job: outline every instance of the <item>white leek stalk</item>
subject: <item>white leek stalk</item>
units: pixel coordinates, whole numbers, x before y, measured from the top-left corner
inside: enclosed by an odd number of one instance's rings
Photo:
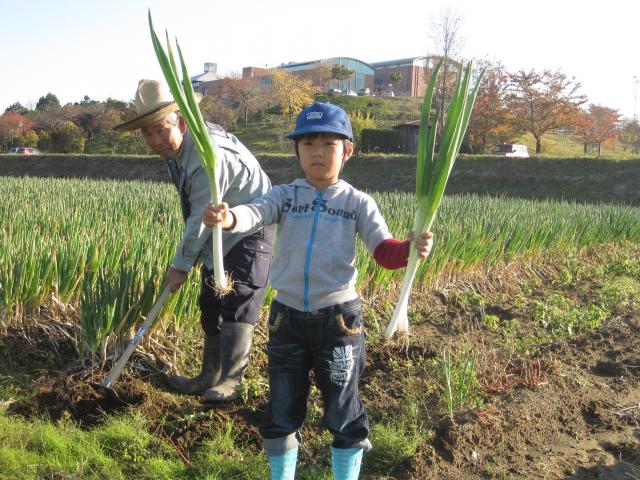
[[[217,205],[221,203],[215,171],[216,157],[214,148],[205,123],[199,108],[182,53],[176,39],[176,44],[180,60],[182,73],[182,82],[180,82],[170,43],[167,35],[167,52],[165,52],[154,30],[149,10],[149,26],[154,49],[161,68],[174,99],[178,106],[180,113],[185,120],[197,149],[203,161],[204,167],[209,179],[212,204]],[[221,293],[229,292],[229,288],[223,265],[222,230],[221,225],[217,225],[212,228],[214,279],[216,290]]]
[[[432,99],[437,77],[443,62],[441,61],[434,70],[425,94],[422,107],[418,143],[416,175],[416,195],[418,206],[414,219],[413,231],[416,238],[430,230],[461,144],[464,137],[483,72],[479,76],[473,91],[469,94],[469,87],[472,74],[471,62],[460,72],[448,110],[437,156],[434,159],[434,149],[440,112],[436,111],[434,118],[429,123]],[[420,259],[412,245],[399,299],[391,320],[385,331],[385,338],[390,339],[396,331],[402,335],[408,334],[408,301],[412,285],[419,266]]]

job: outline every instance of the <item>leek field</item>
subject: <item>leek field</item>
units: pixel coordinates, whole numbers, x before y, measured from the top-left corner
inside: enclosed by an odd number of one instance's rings
[[[384,344],[381,336],[397,298],[403,271],[389,272],[378,267],[360,243],[357,258],[360,290],[367,306],[369,365],[374,365],[362,388],[372,416],[374,449],[365,460],[363,478],[508,478],[544,478],[539,463],[522,460],[519,473],[508,470],[511,461],[499,456],[500,441],[488,438],[486,448],[495,443],[495,456],[479,450],[475,460],[457,459],[454,444],[464,438],[462,412],[507,431],[507,417],[492,417],[499,408],[493,395],[508,395],[499,401],[512,401],[516,391],[533,415],[540,401],[553,411],[553,404],[531,396],[545,390],[551,398],[574,397],[563,390],[572,375],[559,374],[552,357],[576,335],[586,335],[608,323],[637,317],[640,300],[640,207],[617,204],[530,200],[472,195],[446,196],[434,222],[435,245],[428,262],[421,264],[410,304],[410,324],[417,336],[407,344]],[[65,369],[109,365],[151,307],[183,228],[174,186],[150,182],[0,177],[0,324],[3,333],[28,330],[30,324],[40,325],[43,336],[54,323],[72,347]],[[166,429],[190,418],[212,426],[213,415],[202,413],[195,402],[162,399],[169,406],[159,419],[134,409],[110,414],[94,430],[78,429],[72,413],[55,418],[46,408],[17,417],[11,405],[27,400],[35,391],[29,386],[40,374],[36,364],[0,368],[0,478],[266,478],[266,463],[255,434],[255,417],[268,393],[264,355],[258,347],[239,406],[225,410],[223,426],[206,432],[192,444]],[[199,333],[197,298],[200,279],[194,270],[186,285],[168,300],[152,331],[138,347],[143,358],[156,356],[187,369],[197,368]],[[321,401],[313,398],[308,421],[313,432],[301,457],[300,478],[330,479],[326,444],[331,441],[321,427]],[[413,220],[414,194],[371,191],[396,238],[404,238]],[[625,398],[631,406],[639,401],[639,355],[630,353]],[[567,475],[590,470],[596,463],[572,458],[569,469],[549,461],[545,468]],[[9,344],[0,337],[1,357],[10,360]],[[637,429],[638,418],[625,413],[625,425]],[[636,412],[610,403],[608,411]],[[625,448],[638,448],[632,433]],[[172,418],[171,410],[183,412],[185,418]],[[598,390],[604,401],[611,394]],[[637,333],[628,340],[637,346]],[[484,344],[476,344],[481,332]],[[522,384],[508,382],[521,377]]]

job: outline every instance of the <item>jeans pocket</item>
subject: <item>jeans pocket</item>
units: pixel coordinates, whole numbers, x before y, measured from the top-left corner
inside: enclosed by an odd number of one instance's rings
[[[361,309],[357,309],[356,311],[335,314],[336,325],[341,332],[346,335],[360,335],[363,331],[363,321]]]
[[[277,332],[280,328],[283,321],[285,317],[285,313],[281,311],[272,311],[269,316],[268,321],[268,328],[270,332]]]

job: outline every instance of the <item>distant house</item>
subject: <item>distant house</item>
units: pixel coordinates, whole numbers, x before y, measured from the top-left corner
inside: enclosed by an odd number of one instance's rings
[[[395,96],[404,96],[419,97],[423,96],[427,86],[428,80],[427,76],[442,57],[437,55],[413,57],[369,63],[375,71],[374,78],[374,87],[376,94],[380,95],[386,92],[393,91]],[[392,82],[392,74],[399,73],[402,79],[397,85]]]
[[[204,63],[204,73],[191,77],[191,81],[194,91],[203,95],[203,96],[210,95],[221,85],[222,81],[225,77],[222,75],[217,73],[217,64],[208,62]]]
[[[401,145],[401,149],[402,153],[413,154],[417,153],[418,140],[419,134],[420,120],[415,120],[413,121],[409,121],[395,126],[392,128],[396,130],[400,133]]]

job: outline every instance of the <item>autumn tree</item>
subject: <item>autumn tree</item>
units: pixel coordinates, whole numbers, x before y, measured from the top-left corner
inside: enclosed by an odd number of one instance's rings
[[[205,120],[219,125],[226,130],[230,129],[237,123],[237,115],[235,111],[223,101],[219,95],[222,92],[216,91],[215,95],[208,95],[204,97],[200,104],[200,109]]]
[[[331,67],[325,64],[318,64],[312,68],[307,71],[307,77],[312,81],[313,85],[318,87],[321,92],[324,92],[327,84],[333,77],[333,73]]]
[[[597,149],[597,156],[600,157],[602,146],[618,137],[621,121],[620,114],[617,110],[607,107],[595,104],[591,104],[588,111],[593,127],[592,134],[593,142]]]
[[[282,113],[291,117],[299,112],[305,106],[313,102],[314,96],[314,88],[311,81],[307,79],[297,77],[288,71],[277,69],[272,72],[271,78],[272,82],[270,92],[271,97],[281,108]]]
[[[23,137],[32,138],[29,132],[33,132],[34,123],[27,117],[19,113],[13,112],[8,112],[0,116],[0,143],[6,147],[23,145]],[[24,145],[28,147],[33,145]]]
[[[568,77],[559,71],[553,72],[545,69],[542,73],[532,70],[528,72],[522,70],[517,73],[510,74],[510,87],[511,91],[506,100],[507,105],[514,116],[514,126],[521,131],[531,133],[536,141],[536,153],[541,153],[543,136],[552,130],[560,128],[570,128],[575,117],[578,107],[586,101],[586,97],[578,92],[582,85],[574,79]]]
[[[217,97],[224,99],[234,107],[240,111],[244,126],[248,123],[249,113],[256,110],[264,103],[263,92],[258,83],[258,79],[254,78],[236,78],[230,77],[223,80],[220,87],[216,92]]]
[[[583,110],[579,110],[572,123],[573,123],[572,130],[575,136],[583,146],[583,154],[586,156],[588,152],[588,148],[591,143],[593,143],[593,127],[592,119],[588,112]]]
[[[470,119],[466,135],[466,143],[473,152],[485,153],[488,144],[510,142],[517,133],[513,128],[509,111],[505,105],[505,100],[508,90],[509,80],[502,64],[498,62],[494,63],[485,60],[476,63],[475,71],[479,72],[484,69],[485,73],[479,86],[477,98]]]

